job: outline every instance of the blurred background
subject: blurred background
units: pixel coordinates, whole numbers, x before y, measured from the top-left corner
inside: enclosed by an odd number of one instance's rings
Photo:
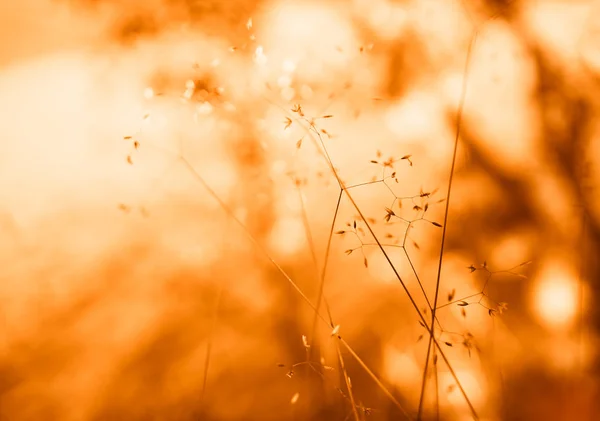
[[[269,0],[7,0],[0,2],[0,254],[0,420],[405,420],[592,420],[598,417],[598,287],[600,239],[600,124],[600,5],[594,1],[494,0]],[[435,330],[440,349],[428,353],[428,336],[419,315],[431,322],[443,230],[446,229]],[[353,199],[387,252],[387,261],[351,201],[343,194],[322,153],[321,140]],[[461,127],[447,223],[444,214],[457,127]]]

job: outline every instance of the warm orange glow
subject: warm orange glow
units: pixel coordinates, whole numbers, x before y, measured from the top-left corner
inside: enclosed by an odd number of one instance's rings
[[[554,263],[550,263],[538,280],[535,287],[534,300],[533,304],[539,318],[548,328],[559,329],[567,328],[573,324],[578,310],[578,295],[577,280],[568,268],[562,267]]]
[[[379,35],[387,39],[393,40],[402,34],[407,28],[408,15],[406,8],[399,4],[394,4],[393,2],[386,0],[371,1],[367,0],[355,0],[357,6],[367,9],[367,19],[373,30],[377,31]]]
[[[327,69],[332,67],[341,71],[343,66],[348,64],[349,58],[355,55],[358,43],[349,24],[348,15],[344,13],[342,9],[337,9],[315,2],[274,2],[272,9],[268,12],[262,25],[258,32],[259,39],[265,39],[265,52],[273,61],[273,69],[290,62],[294,62],[305,78],[320,80],[327,77]]]
[[[404,389],[408,392],[419,384],[418,383],[419,375],[421,371],[419,366],[413,355],[401,351],[392,347],[388,347],[385,352],[384,357],[386,375],[396,386]]]
[[[278,220],[272,231],[270,244],[272,248],[283,255],[293,256],[301,251],[305,244],[305,232],[303,222],[297,217],[286,217]]]
[[[592,2],[417,0],[294,1],[290,0],[123,0],[8,0],[0,4],[0,303],[0,421],[192,420],[418,420],[591,419],[596,412],[598,322],[594,319],[599,267],[600,187],[600,55],[597,8]]]
[[[467,370],[462,370],[457,373],[463,387],[470,397],[475,405],[481,404],[484,400],[487,392],[485,383],[480,379],[474,373]],[[453,381],[451,375],[445,374],[440,377],[440,388],[445,397],[446,402],[456,408],[460,408],[461,412],[464,412],[463,418],[467,419],[467,409],[465,405],[464,400],[456,386],[453,386]]]

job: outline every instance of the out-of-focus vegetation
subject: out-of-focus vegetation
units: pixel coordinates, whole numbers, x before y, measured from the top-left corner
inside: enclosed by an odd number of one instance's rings
[[[600,135],[598,123],[600,60],[600,8],[592,1],[351,0],[347,1],[27,0],[0,4],[0,230],[0,329],[0,420],[394,420],[399,419],[592,420],[598,411],[597,309],[600,239]],[[433,347],[428,333],[434,308],[436,316]]]

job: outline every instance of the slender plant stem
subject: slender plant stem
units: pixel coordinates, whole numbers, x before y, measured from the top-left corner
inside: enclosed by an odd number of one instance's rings
[[[436,317],[437,306],[439,295],[440,283],[448,221],[451,194],[458,147],[467,88],[468,74],[468,70],[474,45],[477,38],[477,32],[474,32],[469,43],[465,61],[462,85],[457,114],[456,127],[452,160],[447,191],[444,219],[440,251],[438,265],[435,291],[432,314],[431,325],[433,328]],[[428,372],[432,343],[435,339],[433,329],[430,334],[422,381],[421,392],[417,419],[420,420],[422,413],[427,380],[427,372]],[[467,400],[474,416],[477,418],[475,411],[469,400]]]
[[[335,225],[337,221],[337,217],[339,213],[342,195],[342,190],[340,190],[337,201],[333,219],[330,228],[325,254],[325,258],[324,262],[323,267],[320,274],[320,281],[319,288],[316,305],[316,311],[311,332],[311,337],[313,341],[316,336],[317,318],[317,313],[319,312],[324,293],[324,288],[326,277],[326,273],[328,265],[330,252]]]
[[[429,333],[441,356],[447,366],[459,389],[471,411],[472,415],[476,420],[479,419],[476,411],[465,391],[449,361],[441,347],[434,337],[434,326],[429,324],[421,312],[415,300],[405,284],[388,254],[385,250],[382,244],[374,232],[370,224],[362,211],[350,193],[345,186],[334,166],[321,135],[315,128],[311,126],[319,141],[319,143],[312,135],[311,137],[316,143],[321,145],[328,164],[338,183],[362,220],[384,256],[404,290],[411,304],[416,311],[419,318]]]
[[[189,162],[183,157],[179,157],[192,176],[203,186],[229,217],[239,225],[251,242],[276,269],[315,313],[320,320],[330,328],[334,326],[327,303],[325,302],[329,316],[329,321],[318,311],[316,307],[296,283],[280,265],[275,261],[264,247],[257,240],[243,223],[238,219],[234,213]],[[375,382],[382,391],[406,417],[407,419],[412,420],[412,419],[406,410],[375,374],[342,337],[338,334],[338,338],[347,351],[355,358],[358,363]]]
[[[200,397],[200,402],[203,406],[207,386],[210,363],[211,363],[212,351],[214,336],[217,326],[223,290],[223,284],[221,283],[218,288],[217,295],[210,328],[209,336],[207,344],[205,360],[204,365],[204,370],[202,383],[202,387]]]
[[[351,382],[346,369],[344,362],[343,356],[341,352],[339,343],[336,343],[336,348],[338,356],[340,366],[346,385],[352,409],[352,412],[356,421],[361,421],[358,414],[353,392]]]
[[[439,386],[438,369],[437,364],[434,364],[435,394],[435,403],[436,421],[439,421],[440,414],[439,395]],[[435,348],[434,347],[433,354],[434,352],[434,357],[432,358],[436,359],[437,355]]]

